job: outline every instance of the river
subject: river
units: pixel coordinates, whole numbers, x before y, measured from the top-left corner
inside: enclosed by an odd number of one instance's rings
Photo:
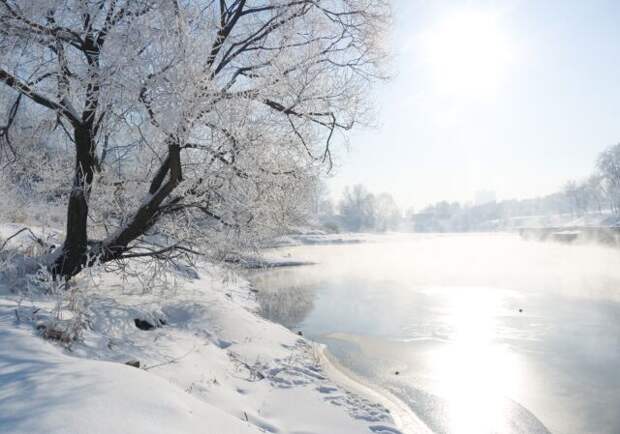
[[[338,363],[370,384],[391,392],[405,403],[436,433],[620,433],[620,250],[599,245],[571,245],[526,241],[509,234],[421,235],[374,236],[362,244],[295,246],[267,252],[317,263],[309,266],[276,269],[252,273],[263,315],[325,345]]]

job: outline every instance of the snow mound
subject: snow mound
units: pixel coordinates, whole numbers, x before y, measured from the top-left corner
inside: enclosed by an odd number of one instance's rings
[[[75,358],[67,355],[58,347],[35,336],[25,328],[16,328],[14,310],[5,305],[0,308],[0,425],[3,433],[36,433],[63,434],[82,433],[103,434],[127,432],[134,433],[256,433],[261,432],[258,428],[233,417],[185,392],[164,379],[141,370],[123,364]]]

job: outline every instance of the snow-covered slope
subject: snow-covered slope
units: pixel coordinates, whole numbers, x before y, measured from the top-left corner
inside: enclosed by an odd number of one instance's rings
[[[249,433],[258,432],[289,433],[398,433],[390,413],[384,406],[350,392],[333,381],[322,364],[321,348],[285,328],[256,316],[254,296],[246,281],[217,267],[208,265],[191,280],[163,291],[145,293],[137,281],[123,281],[110,272],[99,277],[95,285],[85,286],[87,304],[82,310],[85,327],[80,339],[67,348],[42,339],[36,329],[37,324],[50,320],[55,304],[51,297],[35,296],[25,299],[0,286],[0,432],[5,433]],[[147,331],[136,327],[135,319],[163,325]],[[140,369],[124,365],[129,361],[140,361]],[[74,314],[63,311],[64,319]]]
[[[4,433],[56,433],[60,434],[83,433],[101,434],[116,433],[258,433],[259,429],[232,416],[188,394],[165,379],[123,364],[82,359],[69,356],[58,347],[37,337],[26,327],[15,327],[14,307],[5,302],[0,308],[0,430]]]

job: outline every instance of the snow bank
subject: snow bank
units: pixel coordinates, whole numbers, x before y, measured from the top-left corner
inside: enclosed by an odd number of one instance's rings
[[[0,308],[0,425],[2,433],[94,433],[211,433],[260,433],[256,427],[235,418],[185,392],[164,379],[139,369],[116,363],[89,360],[72,357],[66,354],[58,347],[37,337],[26,326],[16,327],[15,306],[5,302]]]
[[[520,228],[577,227],[616,227],[620,225],[619,217],[613,216],[610,212],[606,211],[601,213],[590,212],[577,217],[573,213],[530,216],[513,217],[506,219],[498,219],[487,222],[487,226],[495,230],[511,230]]]
[[[247,433],[260,432],[285,433],[399,433],[388,409],[334,382],[322,363],[321,348],[281,326],[261,318],[254,313],[257,306],[247,282],[219,268],[211,266],[199,271],[194,279],[162,293],[143,294],[143,289],[134,282],[122,281],[112,274],[106,274],[88,295],[84,314],[87,325],[80,340],[67,348],[40,339],[34,325],[50,316],[54,301],[42,298],[25,301],[6,291],[0,298],[0,430],[4,433]],[[141,319],[157,326],[147,332],[136,327],[135,319]],[[140,369],[124,365],[129,361],[140,361]]]
[[[335,234],[313,233],[305,233],[303,234],[292,234],[276,238],[268,242],[265,247],[278,247],[302,245],[348,244],[355,244],[365,242],[369,238],[368,234],[353,233]]]

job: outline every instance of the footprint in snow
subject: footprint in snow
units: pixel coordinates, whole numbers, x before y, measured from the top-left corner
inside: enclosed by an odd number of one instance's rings
[[[336,387],[326,386],[321,386],[317,387],[317,389],[320,393],[327,394],[334,392],[336,392],[338,389]]]
[[[374,433],[381,434],[403,434],[398,430],[392,427],[381,425],[374,425],[369,427],[370,431]]]

